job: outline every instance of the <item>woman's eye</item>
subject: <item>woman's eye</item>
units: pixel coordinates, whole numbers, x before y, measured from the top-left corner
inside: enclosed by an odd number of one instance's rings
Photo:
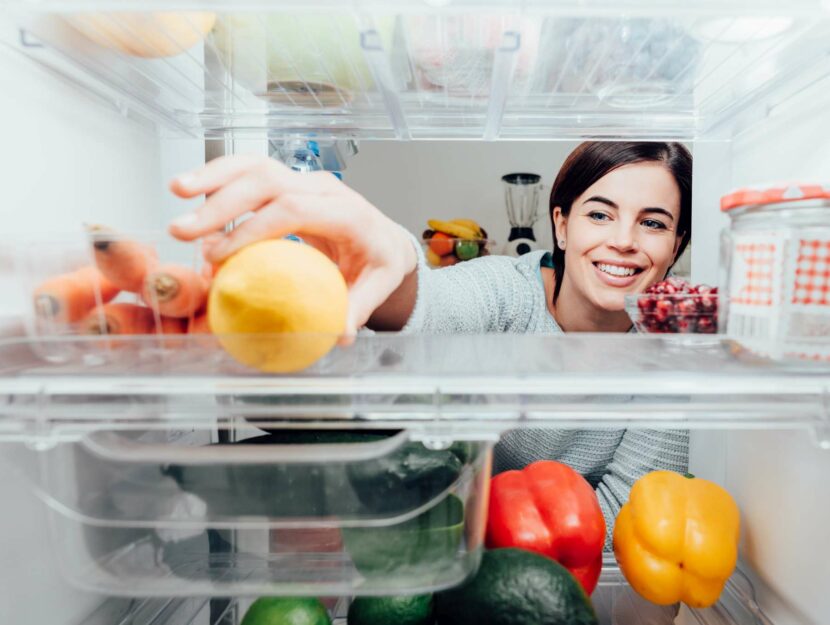
[[[610,219],[608,215],[604,213],[597,211],[591,211],[588,215],[591,219],[599,221],[604,221]]]
[[[657,220],[651,219],[646,219],[641,223],[646,227],[650,229],[666,229],[666,225],[661,222]]]

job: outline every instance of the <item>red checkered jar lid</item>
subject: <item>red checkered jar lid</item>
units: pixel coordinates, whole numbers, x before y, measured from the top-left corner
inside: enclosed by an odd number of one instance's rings
[[[809,206],[824,205],[830,206],[830,184],[799,184],[793,183],[767,187],[747,188],[738,189],[726,195],[721,198],[721,210],[727,212],[742,208],[762,207],[780,204],[788,204],[810,200]]]

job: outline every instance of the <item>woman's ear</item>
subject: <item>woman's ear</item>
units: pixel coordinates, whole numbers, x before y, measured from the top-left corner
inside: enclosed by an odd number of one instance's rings
[[[678,252],[682,243],[684,237],[686,236],[684,232],[676,237],[673,253],[673,262],[676,262],[678,259]]]
[[[567,216],[563,214],[561,206],[555,206],[552,212],[552,219],[554,227],[554,235],[555,239],[554,244],[564,251],[567,240],[566,226],[567,228]]]

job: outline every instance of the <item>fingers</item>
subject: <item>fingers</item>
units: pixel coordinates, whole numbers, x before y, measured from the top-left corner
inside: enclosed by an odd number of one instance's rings
[[[172,222],[169,229],[173,236],[182,240],[191,240],[223,228],[226,224],[247,213],[255,211],[280,199],[281,195],[288,193],[299,195],[316,196],[330,194],[347,188],[334,177],[324,171],[310,174],[299,174],[270,159],[260,160],[243,157],[239,160],[217,159],[206,166],[200,176],[216,162],[215,172],[207,172],[211,178],[209,187],[213,188],[215,183],[221,183],[204,204],[193,212],[183,215]]]
[[[349,308],[344,336],[354,336],[359,328],[364,326],[377,308],[386,301],[395,288],[394,279],[390,271],[382,269],[369,269],[361,274],[349,289]]]
[[[246,245],[262,240],[278,238],[290,233],[293,222],[282,215],[278,208],[274,206],[274,210],[263,210],[257,215],[243,222],[222,238],[214,242],[204,250],[206,260],[212,263],[219,263]]]
[[[369,228],[370,220],[362,217],[363,213],[355,207],[347,207],[330,196],[286,193],[260,210],[224,236],[223,240],[216,242],[206,252],[206,259],[216,264],[245,246],[261,240],[282,237],[290,233],[303,237],[307,236],[313,240],[317,238],[330,242],[343,240],[352,241],[354,245],[360,246],[360,230]],[[314,245],[325,252],[324,246]]]
[[[281,190],[277,177],[272,176],[269,168],[260,166],[240,176],[221,188],[208,198],[206,202],[193,212],[181,216],[170,224],[170,232],[175,237],[184,240],[192,240],[209,233],[223,229],[226,224],[247,213],[255,211],[278,198]]]
[[[234,155],[217,158],[208,162],[204,166],[193,171],[182,174],[173,179],[170,184],[170,190],[181,198],[191,198],[199,195],[212,193],[252,169],[269,161],[277,165],[281,164],[266,157],[247,155]]]

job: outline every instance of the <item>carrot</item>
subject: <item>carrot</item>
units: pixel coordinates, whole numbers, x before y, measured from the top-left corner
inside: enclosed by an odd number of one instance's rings
[[[90,265],[69,273],[58,275],[42,283],[34,292],[34,306],[37,316],[58,322],[72,323],[82,320],[97,304],[105,304],[111,300],[119,293],[119,289],[102,275],[96,267]]]
[[[85,318],[83,329],[85,334],[118,335],[152,334],[155,329],[155,316],[152,310],[147,307],[129,303],[111,303],[96,308]]]
[[[208,292],[208,283],[203,276],[183,266],[168,263],[158,266],[146,277],[142,294],[144,301],[162,315],[183,318],[188,318],[205,305]]]
[[[187,346],[183,338],[171,338],[174,336],[180,336],[186,334],[187,328],[187,319],[161,316],[156,319],[155,329],[156,333],[162,335],[160,341],[162,346],[168,349],[175,350],[181,350]]]
[[[166,335],[177,334],[184,334],[187,330],[187,320],[181,318],[161,316],[155,325],[156,332]]]
[[[211,332],[209,327],[206,313],[202,313],[197,315],[190,320],[188,331],[189,334],[210,334]]]
[[[214,278],[219,268],[219,264],[213,264],[209,262],[205,261],[202,265],[200,269],[200,273],[209,283]]]
[[[139,293],[143,285],[145,277],[150,270],[157,262],[157,256],[154,249],[145,245],[124,238],[104,226],[95,225],[86,227],[92,240],[95,262],[101,273],[114,284],[123,290]]]

